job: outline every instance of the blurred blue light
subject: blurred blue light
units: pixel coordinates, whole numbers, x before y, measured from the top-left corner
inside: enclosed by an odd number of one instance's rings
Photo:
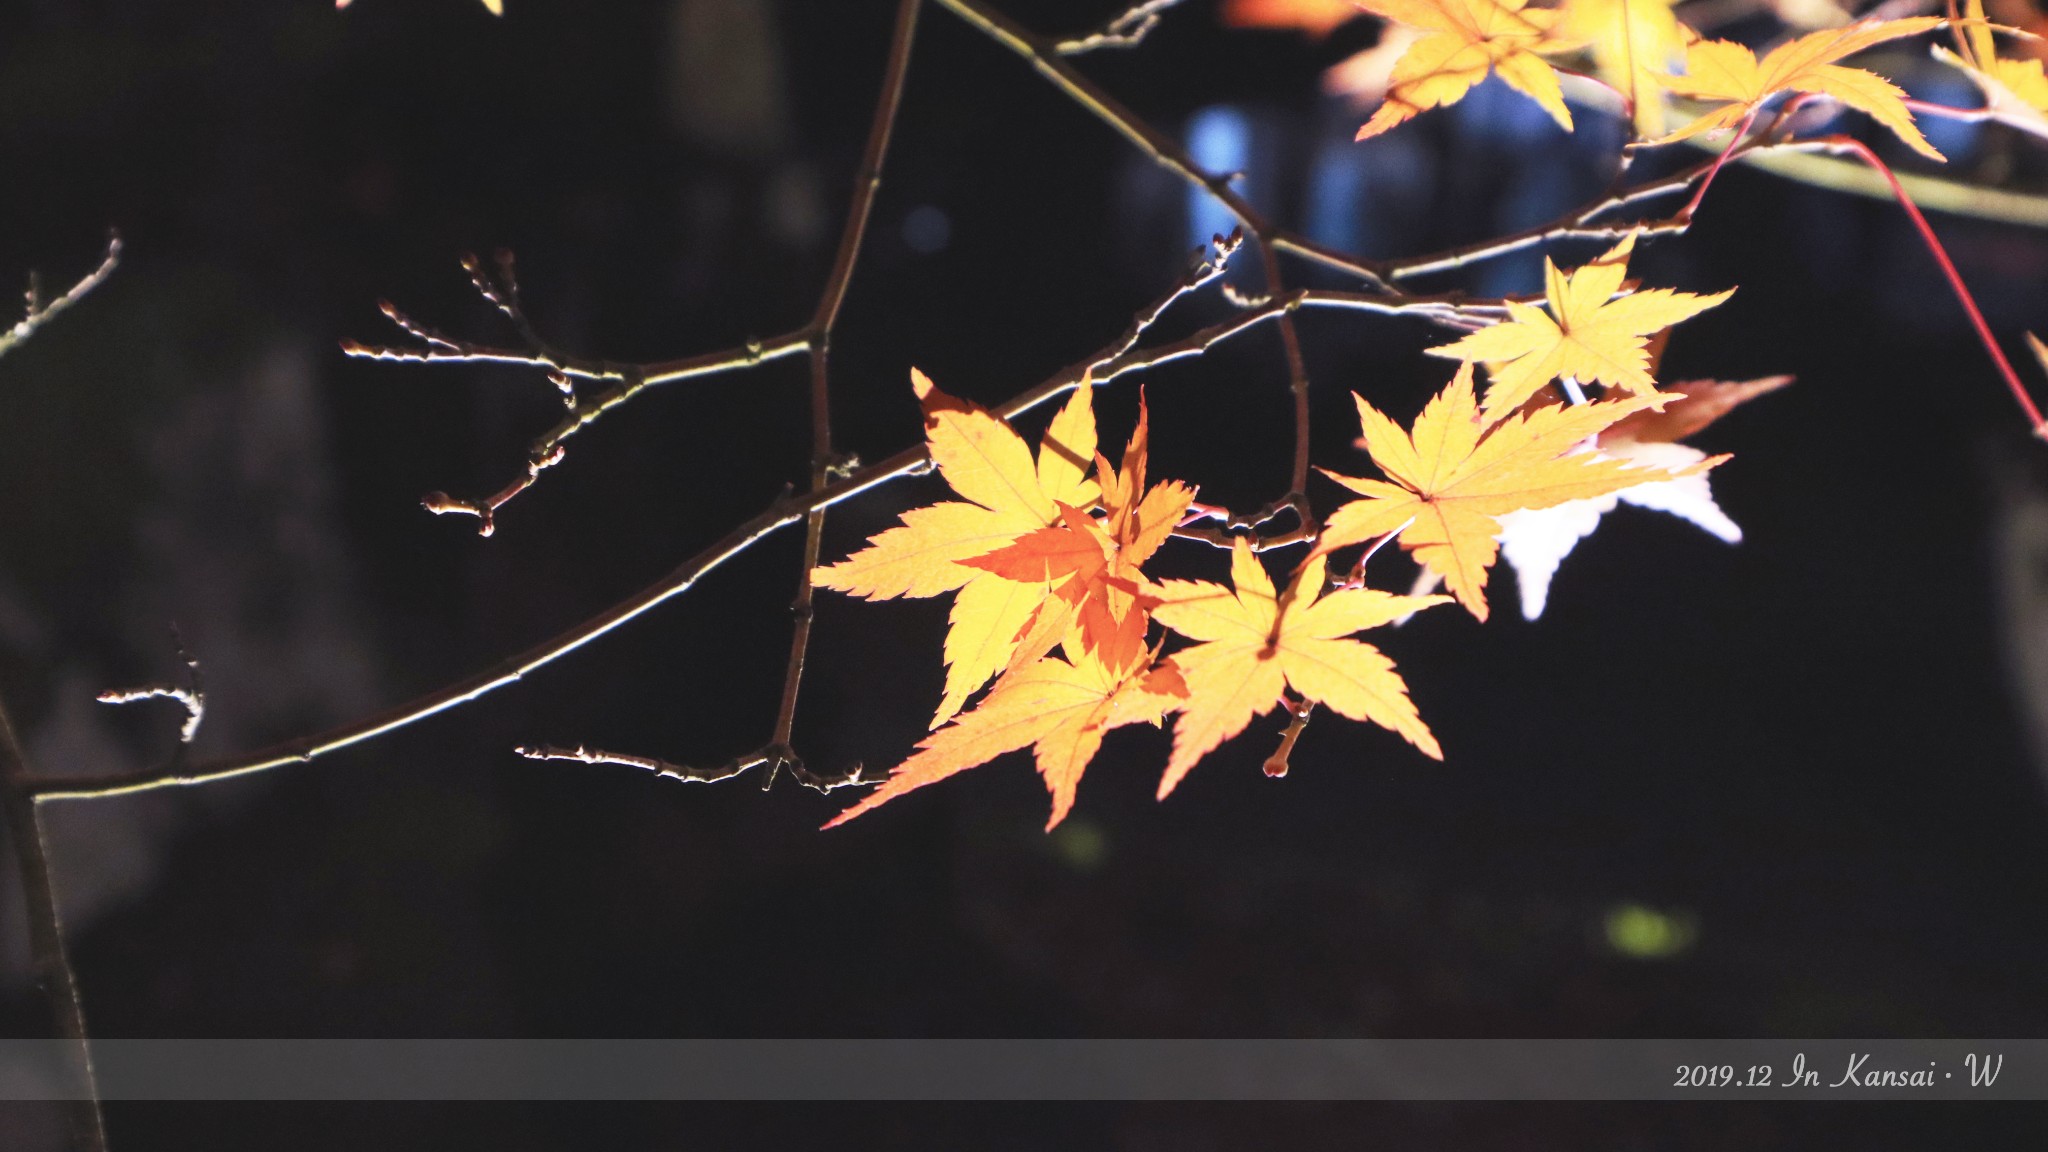
[[[1219,174],[1245,171],[1251,166],[1251,120],[1241,109],[1228,105],[1212,105],[1195,112],[1187,126],[1187,148],[1195,163],[1206,171]],[[1213,235],[1227,235],[1238,225],[1235,217],[1204,191],[1190,187],[1187,194],[1190,246],[1202,246]]]

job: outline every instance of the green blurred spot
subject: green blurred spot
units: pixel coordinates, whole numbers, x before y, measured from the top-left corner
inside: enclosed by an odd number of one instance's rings
[[[1106,860],[1109,848],[1107,835],[1099,824],[1083,819],[1070,817],[1046,837],[1047,848],[1060,862],[1077,871],[1088,872],[1098,869]]]
[[[1608,910],[1604,924],[1607,943],[1618,954],[1632,959],[1657,960],[1673,958],[1688,950],[1698,937],[1697,923],[1693,915],[1682,913],[1670,914],[1638,904],[1626,903]]]

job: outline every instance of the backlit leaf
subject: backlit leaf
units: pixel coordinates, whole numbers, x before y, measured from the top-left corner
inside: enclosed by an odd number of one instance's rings
[[[1175,727],[1173,752],[1157,793],[1165,798],[1201,758],[1280,703],[1286,688],[1347,718],[1374,723],[1396,732],[1432,758],[1442,759],[1441,749],[1418,714],[1393,663],[1373,645],[1345,638],[1447,600],[1440,596],[1399,596],[1363,587],[1326,592],[1326,561],[1317,555],[1301,566],[1283,595],[1278,592],[1248,544],[1239,539],[1232,552],[1231,588],[1204,581],[1168,580],[1159,584],[1155,618],[1172,630],[1200,643],[1172,655],[1189,689]]]
[[[1532,305],[1508,301],[1509,320],[1473,333],[1452,344],[1430,349],[1431,354],[1489,366],[1490,383],[1484,400],[1487,417],[1492,420],[1519,407],[1545,385],[1562,376],[1641,394],[1655,394],[1656,383],[1650,371],[1649,337],[1726,300],[1733,290],[1705,296],[1663,289],[1638,290],[1625,278],[1635,239],[1633,233],[1597,260],[1565,274],[1545,259],[1548,313]]]

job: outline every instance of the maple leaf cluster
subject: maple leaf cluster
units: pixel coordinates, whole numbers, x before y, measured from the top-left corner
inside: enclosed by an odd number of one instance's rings
[[[1116,464],[1098,450],[1092,386],[1084,380],[1048,424],[1035,450],[1006,420],[911,373],[934,466],[958,498],[914,509],[844,560],[815,570],[815,584],[871,600],[954,595],[944,646],[945,686],[928,735],[883,784],[827,827],[1007,753],[1029,748],[1053,802],[1048,829],[1070,813],[1080,780],[1111,729],[1173,720],[1173,743],[1157,792],[1162,799],[1210,752],[1283,704],[1299,715],[1312,706],[1393,731],[1432,759],[1443,754],[1391,659],[1355,635],[1454,600],[1484,621],[1487,572],[1500,554],[1548,557],[1523,569],[1525,611],[1538,578],[1537,610],[1558,560],[1620,499],[1681,514],[1727,540],[1740,536],[1706,492],[1704,472],[1722,461],[1673,442],[1783,379],[1743,385],[1697,384],[1662,393],[1651,376],[1653,334],[1724,299],[1638,287],[1625,276],[1633,239],[1569,274],[1550,267],[1549,311],[1523,304],[1504,322],[1433,351],[1462,362],[1452,380],[1406,430],[1359,397],[1363,442],[1385,480],[1324,473],[1359,496],[1333,513],[1307,557],[1277,587],[1248,538],[1232,541],[1228,583],[1148,577],[1145,569],[1195,508],[1196,487],[1175,479],[1149,479],[1150,421],[1142,396],[1135,431]],[[1347,546],[1396,540],[1449,595],[1395,594],[1363,586],[1363,560],[1333,582],[1328,557]],[[1559,378],[1607,392],[1597,401],[1565,405],[1549,385]],[[1474,365],[1485,361],[1493,379],[1483,404],[1475,391]],[[1513,519],[1567,511],[1571,533],[1540,520]]]
[[[2048,87],[2040,60],[1997,57],[1982,0],[1969,0],[1961,14],[1852,21],[1830,0],[1775,3],[1786,23],[1813,28],[1761,55],[1734,40],[1704,38],[1675,15],[1672,0],[1566,0],[1555,7],[1531,7],[1526,0],[1226,0],[1223,20],[1237,27],[1294,28],[1319,37],[1363,12],[1388,22],[1380,45],[1332,68],[1327,85],[1379,106],[1357,133],[1360,140],[1380,134],[1427,110],[1454,104],[1490,73],[1535,102],[1568,132],[1574,124],[1563,97],[1562,79],[1575,74],[1565,60],[1589,55],[1597,76],[1630,106],[1638,135],[1656,145],[1741,128],[1781,93],[1826,97],[1866,114],[1930,160],[1944,159],[1917,128],[1903,91],[1881,75],[1839,63],[1853,54],[1949,25],[1957,35],[1957,53],[1937,52],[1964,70],[1985,93],[1989,115],[2026,130],[2048,136]],[[1680,128],[1664,133],[1667,96],[1682,97],[1708,106]]]

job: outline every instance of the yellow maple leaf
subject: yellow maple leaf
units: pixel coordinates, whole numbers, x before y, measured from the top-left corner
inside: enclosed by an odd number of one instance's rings
[[[1927,32],[1944,23],[1940,17],[1911,17],[1885,21],[1870,21],[1815,31],[1780,45],[1759,60],[1748,47],[1724,40],[1702,40],[1687,47],[1684,76],[1660,76],[1661,82],[1679,95],[1722,104],[1655,142],[1664,144],[1708,132],[1734,128],[1751,118],[1771,96],[1789,91],[1825,96],[1872,117],[1921,154],[1938,161],[1945,159],[1917,130],[1901,89],[1870,71],[1842,66],[1835,62],[1879,44]]]
[[[1636,129],[1640,135],[1653,136],[1663,131],[1665,91],[1657,77],[1682,61],[1688,36],[1671,9],[1676,0],[1570,0],[1564,7],[1563,36],[1589,42],[1599,77],[1627,95],[1634,105]]]
[[[957,591],[943,650],[947,666],[945,695],[932,722],[935,728],[960,711],[968,697],[1009,664],[1020,635],[1048,594],[1047,586],[1022,583],[962,565],[961,561],[990,552],[1059,520],[1059,504],[1085,508],[1099,500],[1099,489],[1085,469],[1095,454],[1096,434],[1090,386],[1081,385],[1046,430],[1037,458],[1011,427],[987,409],[942,393],[922,372],[913,370],[912,382],[925,411],[927,441],[937,469],[961,500],[905,512],[902,526],[879,533],[866,548],[840,562],[814,571],[815,584],[870,599],[928,597]]]
[[[1518,510],[1542,508],[1631,488],[1653,479],[1671,479],[1706,470],[1726,458],[1716,457],[1680,471],[1635,468],[1583,449],[1587,440],[1629,415],[1658,405],[1660,397],[1636,396],[1576,405],[1540,407],[1514,414],[1490,427],[1480,419],[1469,362],[1416,419],[1412,435],[1354,394],[1366,446],[1388,481],[1352,478],[1323,470],[1325,475],[1366,498],[1342,505],[1325,523],[1314,552],[1318,555],[1400,531],[1400,543],[1478,619],[1487,619],[1486,574],[1498,555],[1499,515]]]
[[[1047,831],[1059,824],[1072,808],[1078,783],[1109,730],[1134,723],[1159,724],[1188,694],[1173,661],[1120,673],[1107,669],[1098,658],[1068,649],[1073,662],[1047,657],[1006,676],[977,707],[921,741],[917,752],[892,772],[882,787],[823,826],[837,826],[902,795],[1026,746],[1033,746],[1037,766],[1053,799]]]
[[[1967,0],[1964,10],[1965,20],[1955,25],[1958,53],[1952,54],[1936,45],[1935,54],[1962,69],[1984,94],[1986,110],[2001,121],[2037,135],[2048,136],[2048,79],[2041,59],[2018,59],[1998,57],[1993,36],[1994,26],[1986,21],[1983,0]]]
[[[1546,294],[1550,314],[1530,304],[1508,301],[1510,319],[1470,334],[1452,344],[1430,349],[1430,354],[1489,366],[1490,381],[1484,409],[1489,420],[1514,410],[1552,380],[1565,377],[1643,394],[1655,394],[1656,383],[1650,371],[1649,336],[1727,300],[1732,291],[1703,296],[1663,289],[1633,290],[1625,277],[1635,241],[1633,233],[1597,260],[1565,274],[1546,258]]]
[[[1279,593],[1249,545],[1240,538],[1233,547],[1230,588],[1204,581],[1169,580],[1155,585],[1161,604],[1153,611],[1158,622],[1199,644],[1172,654],[1189,689],[1174,730],[1173,752],[1156,794],[1163,800],[1202,757],[1280,703],[1286,687],[1350,719],[1372,722],[1400,734],[1431,758],[1442,759],[1441,748],[1417,712],[1392,661],[1371,644],[1345,638],[1449,600],[1442,596],[1401,596],[1361,587],[1326,592],[1326,561],[1315,555],[1300,567],[1284,593]]]
[[[1526,0],[1358,0],[1358,6],[1388,19],[1427,31],[1395,63],[1384,103],[1357,133],[1359,140],[1377,135],[1427,110],[1455,103],[1491,72],[1541,106],[1567,132],[1574,126],[1555,71],[1542,55],[1572,51],[1581,44],[1563,36],[1558,28],[1561,13],[1556,10],[1524,7]]]

